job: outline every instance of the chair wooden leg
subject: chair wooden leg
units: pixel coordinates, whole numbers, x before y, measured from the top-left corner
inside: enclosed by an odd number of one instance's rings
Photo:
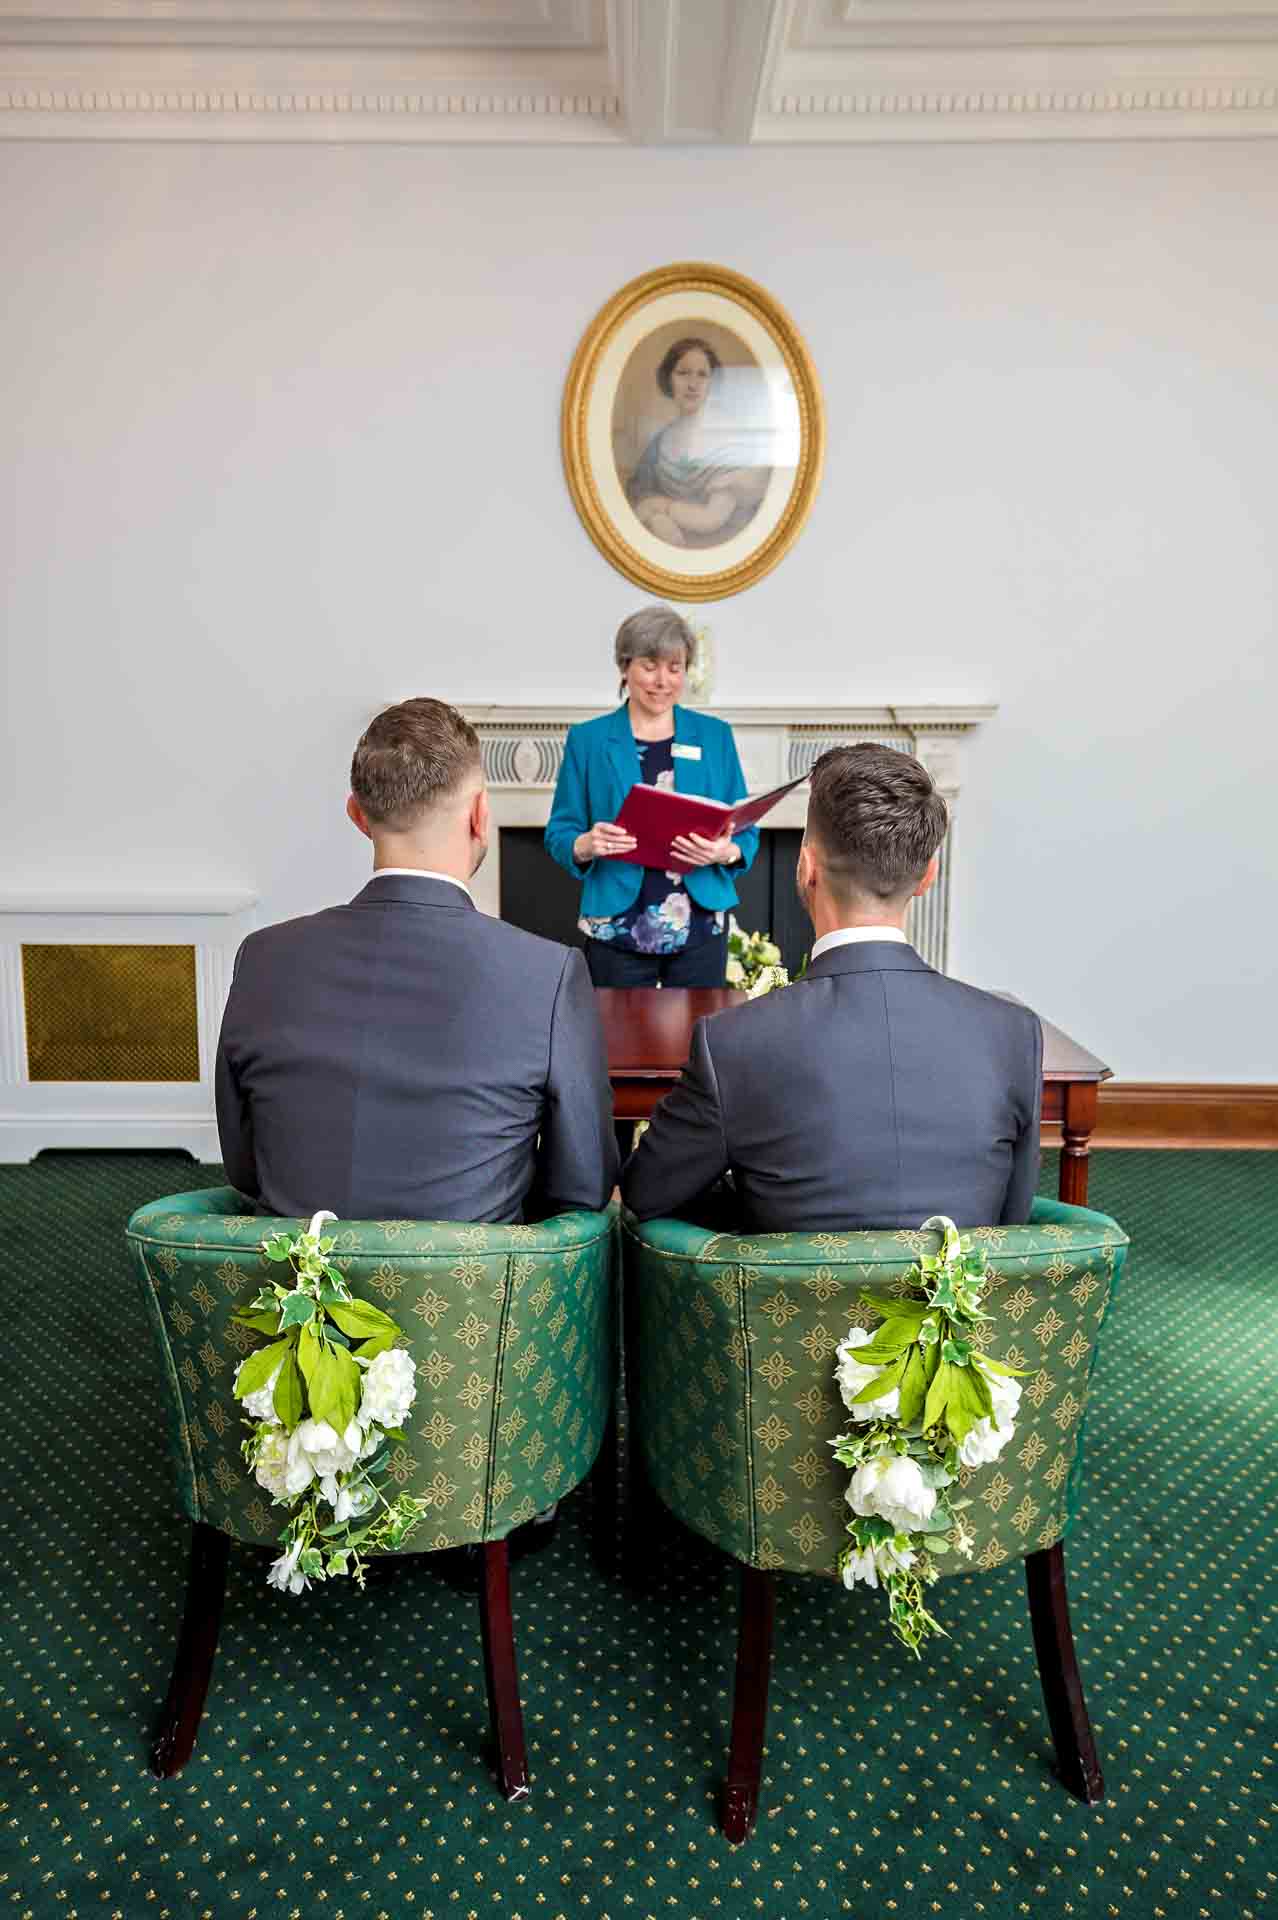
[[[719,1801],[719,1828],[730,1843],[739,1844],[747,1839],[755,1823],[761,1779],[771,1661],[775,1605],[774,1581],[770,1573],[742,1564],[739,1625],[728,1774]]]
[[[618,1496],[619,1456],[618,1416],[615,1405],[604,1429],[599,1453],[589,1475],[591,1541],[596,1563],[602,1572],[610,1576],[616,1573],[618,1564],[618,1532],[620,1521]]]
[[[1029,1608],[1040,1678],[1060,1775],[1069,1792],[1087,1804],[1095,1804],[1104,1797],[1104,1782],[1083,1694],[1069,1616],[1063,1546],[1059,1543],[1027,1555],[1025,1563]]]
[[[193,1525],[186,1600],[167,1698],[150,1753],[150,1770],[159,1779],[177,1776],[191,1756],[203,1712],[216,1648],[224,1601],[230,1537],[199,1521]]]
[[[511,1605],[508,1548],[505,1540],[483,1544],[483,1565],[479,1596],[485,1675],[496,1767],[500,1788],[508,1801],[527,1797],[530,1792],[516,1662]]]

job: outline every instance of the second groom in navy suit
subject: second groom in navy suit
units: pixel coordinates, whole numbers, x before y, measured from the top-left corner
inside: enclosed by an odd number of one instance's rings
[[[946,804],[921,764],[897,750],[869,743],[826,752],[815,764],[796,882],[816,935],[807,974],[793,986],[697,1023],[681,1080],[660,1105],[622,1177],[623,1200],[641,1218],[678,1214],[725,1174],[732,1174],[738,1223],[745,1230],[845,1231],[874,1228],[915,1228],[938,1212],[965,1226],[1026,1221],[1038,1175],[1042,1040],[1040,1023],[1031,1010],[937,973],[908,943],[903,928],[909,902],[934,884],[947,821]]]

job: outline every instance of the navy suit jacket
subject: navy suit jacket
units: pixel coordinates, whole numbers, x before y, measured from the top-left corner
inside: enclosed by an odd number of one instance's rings
[[[962,1226],[1025,1222],[1038,1176],[1042,1038],[1039,1020],[1029,1009],[938,974],[907,944],[867,940],[826,950],[795,985],[697,1023],[684,1075],[659,1108],[622,1176],[623,1200],[641,1219],[678,1213],[730,1169],[743,1229],[819,1231],[917,1227],[932,1214],[946,1214]]]
[[[242,943],[224,1017],[216,1067],[217,1115],[227,1177],[264,1213],[305,1217],[324,1207],[345,1219],[443,1219],[510,1224],[534,1213],[605,1206],[615,1183],[617,1157],[602,1029],[582,954],[481,914],[463,889],[440,879],[394,875],[372,880],[350,904],[261,930]]]

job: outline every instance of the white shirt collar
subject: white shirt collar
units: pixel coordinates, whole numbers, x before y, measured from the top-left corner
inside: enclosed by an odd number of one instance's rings
[[[383,877],[402,876],[440,881],[456,886],[473,901],[469,888],[455,876],[432,870],[401,867],[377,868],[371,877],[375,880]]]
[[[845,945],[868,941],[888,942],[909,944],[905,933],[896,926],[860,926],[839,928],[820,937],[814,944],[810,953],[810,961],[815,961],[823,952]]]

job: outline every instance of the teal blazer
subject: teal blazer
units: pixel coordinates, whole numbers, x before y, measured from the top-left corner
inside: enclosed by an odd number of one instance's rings
[[[581,908],[584,916],[603,919],[624,912],[639,897],[644,869],[639,864],[614,859],[593,861],[584,868],[573,859],[573,841],[598,821],[614,821],[628,792],[642,778],[627,703],[614,711],[570,728],[544,841],[548,853],[574,877],[585,880]],[[700,748],[699,757],[674,756],[675,791],[734,802],[748,793],[730,726],[704,712],[674,706],[674,745]],[[734,835],[743,858],[731,868],[715,865],[690,871],[684,877],[688,893],[700,907],[726,911],[739,901],[731,873],[750,867],[758,848],[758,828],[749,826]]]

